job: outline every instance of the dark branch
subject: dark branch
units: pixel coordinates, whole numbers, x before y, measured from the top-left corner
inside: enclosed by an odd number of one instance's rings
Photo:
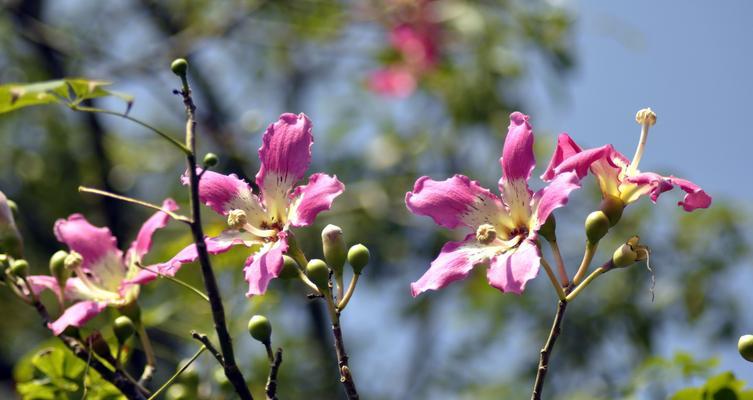
[[[560,335],[562,322],[567,305],[567,301],[559,301],[558,308],[553,321],[549,336],[544,346],[540,352],[540,358],[535,381],[532,393],[531,400],[540,400],[542,395],[543,387],[549,366],[549,360],[552,351],[557,339]]]
[[[277,377],[280,366],[282,362],[282,348],[278,348],[275,353],[274,358],[272,362],[270,362],[270,369],[268,378],[265,389],[267,400],[278,400],[276,393],[277,387]]]
[[[214,346],[208,337],[204,334],[199,333],[195,331],[192,331],[191,334],[194,339],[202,343],[218,361],[220,365],[224,367],[224,359],[222,355]]]
[[[335,348],[338,360],[338,364],[340,375],[340,380],[345,389],[348,400],[358,400],[359,396],[348,363],[349,358],[344,347],[339,321],[335,321],[332,326]]]

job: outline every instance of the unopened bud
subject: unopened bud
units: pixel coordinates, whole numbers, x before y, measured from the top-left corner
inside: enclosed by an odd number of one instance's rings
[[[82,255],[75,251],[71,251],[64,259],[64,267],[69,270],[74,270],[78,268],[82,265],[83,261]]]
[[[636,113],[636,122],[642,125],[647,124],[645,125],[653,126],[656,122],[656,114],[649,108],[645,108],[640,110]]]
[[[620,198],[610,195],[606,195],[602,200],[600,205],[600,209],[608,218],[611,226],[616,225],[619,221],[622,215],[625,205],[625,204]]]
[[[738,350],[740,354],[744,359],[748,361],[753,362],[753,335],[748,334],[741,336],[738,342]]]
[[[247,223],[247,215],[244,210],[237,209],[233,209],[228,213],[227,220],[228,226],[233,229],[237,229],[239,230],[243,228]]]
[[[19,259],[13,261],[10,266],[10,273],[18,277],[24,277],[28,276],[29,270],[29,265],[27,261],[23,259]]]
[[[250,318],[248,325],[249,332],[253,338],[260,342],[264,344],[269,344],[271,339],[272,329],[271,325],[269,321],[265,316],[261,315],[255,315]]]
[[[343,270],[347,255],[346,245],[343,236],[343,232],[341,228],[335,225],[329,224],[322,230],[322,242],[324,258],[326,262],[333,271],[336,277],[341,277],[343,274]]]
[[[491,243],[496,239],[497,235],[494,226],[487,224],[483,224],[478,227],[476,234],[476,238],[478,242],[482,244],[487,245]]]
[[[4,275],[6,270],[10,267],[10,260],[6,254],[0,254],[0,279],[2,279]]]
[[[219,161],[219,159],[217,155],[213,153],[208,153],[204,156],[203,163],[204,167],[213,167],[217,165]]]
[[[544,237],[547,241],[552,242],[556,242],[556,221],[554,215],[550,214],[544,224],[539,228],[538,233],[540,236]]]
[[[311,259],[306,267],[306,274],[311,281],[321,290],[324,291],[328,290],[329,280],[329,269],[327,265],[323,260],[317,259]]]
[[[179,58],[174,60],[171,64],[171,69],[173,73],[180,77],[185,77],[186,74],[188,69],[188,63],[185,59],[181,58]]]
[[[647,260],[649,253],[648,247],[639,244],[639,236],[632,236],[626,243],[622,245],[613,253],[612,260],[612,266],[615,268],[622,268],[630,266],[637,262]]]
[[[293,279],[299,276],[299,267],[296,261],[291,257],[287,255],[283,255],[283,267],[278,277],[284,279]]]
[[[66,269],[65,265],[65,261],[68,256],[67,251],[59,250],[52,255],[49,262],[49,266],[51,275],[55,278],[61,288],[65,287],[65,283],[70,275],[70,270]]]
[[[0,253],[6,253],[16,258],[20,258],[23,257],[23,244],[21,236],[16,226],[13,214],[13,208],[15,208],[15,203],[6,198],[6,197],[0,190]]]
[[[585,226],[586,235],[589,242],[593,244],[598,243],[607,233],[610,227],[610,223],[609,219],[605,213],[601,211],[594,211],[586,217]]]
[[[349,263],[352,267],[356,275],[359,275],[369,262],[370,257],[370,253],[367,247],[362,244],[356,244],[349,249],[347,258]]]
[[[121,315],[115,319],[113,326],[113,330],[117,339],[119,344],[122,345],[132,336],[134,335],[136,329],[131,319],[124,315]]]

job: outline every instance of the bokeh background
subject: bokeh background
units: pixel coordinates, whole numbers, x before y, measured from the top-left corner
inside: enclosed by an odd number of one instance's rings
[[[498,161],[510,111],[529,113],[537,136],[538,173],[549,159],[556,133],[567,131],[586,147],[610,143],[630,156],[639,137],[634,111],[649,105],[659,114],[641,168],[692,179],[714,197],[712,208],[686,214],[674,205],[680,193],[668,192],[653,206],[647,198],[629,207],[619,227],[610,233],[597,259],[603,258],[633,233],[651,246],[656,279],[655,300],[650,297],[651,276],[642,264],[603,276],[571,306],[553,359],[545,396],[555,399],[660,399],[722,371],[732,371],[740,380],[753,381],[753,368],[736,354],[737,337],[753,331],[751,241],[750,133],[748,118],[753,100],[751,3],[740,1],[714,5],[680,2],[389,0],[162,1],[2,0],[0,11],[0,84],[82,76],[113,81],[116,89],[136,96],[131,115],[180,136],[184,119],[181,101],[170,92],[179,84],[167,67],[174,57],[188,57],[200,120],[200,150],[220,155],[219,171],[254,177],[262,130],[282,112],[306,112],[314,122],[314,163],[311,170],[337,174],[348,190],[315,225],[295,232],[309,257],[321,257],[319,232],[329,222],[343,227],[348,243],[365,242],[374,256],[342,321],[356,382],[366,399],[521,399],[529,396],[540,348],[548,332],[557,299],[545,277],[533,280],[523,296],[505,295],[487,286],[483,272],[443,290],[412,298],[407,285],[422,274],[444,241],[464,235],[435,227],[428,218],[414,218],[405,209],[402,198],[421,174],[440,179],[461,172],[492,188],[500,175]],[[112,229],[125,248],[149,212],[135,206],[76,192],[81,183],[157,202],[170,195],[185,207],[187,196],[177,179],[185,167],[180,154],[146,130],[115,117],[77,113],[51,105],[0,116],[0,189],[20,205],[20,225],[34,273],[46,273],[47,257],[62,247],[51,234],[54,221],[77,211]],[[240,268],[247,254],[239,249],[215,258],[240,362],[260,397],[267,369],[264,349],[245,334],[249,316],[264,312],[274,324],[274,342],[285,349],[279,396],[288,399],[332,399],[341,397],[323,304],[308,301],[301,284],[276,280],[266,296],[246,300]],[[157,382],[164,380],[197,347],[188,334],[191,329],[212,332],[209,310],[193,294],[167,281],[146,286],[140,298],[160,362]],[[27,379],[21,360],[53,342],[32,311],[4,290],[0,294],[0,398],[14,398],[14,379]],[[572,272],[582,253],[582,220],[598,203],[598,191],[590,181],[571,198],[571,206],[557,212],[560,245]],[[202,382],[196,389],[190,376],[182,383],[192,398],[223,398],[212,358],[203,355],[192,371]],[[184,227],[174,224],[160,235],[148,261],[163,261],[191,241]],[[186,266],[178,277],[200,286],[198,267]],[[207,212],[209,232],[219,232],[225,223]],[[96,100],[98,106],[122,111],[122,101]],[[108,333],[109,314],[90,323]]]

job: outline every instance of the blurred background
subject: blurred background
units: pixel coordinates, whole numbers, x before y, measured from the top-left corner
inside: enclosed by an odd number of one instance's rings
[[[584,148],[610,143],[630,157],[640,134],[634,112],[649,105],[659,114],[640,168],[691,179],[715,198],[711,208],[687,214],[674,205],[681,195],[677,190],[664,194],[655,206],[646,198],[631,206],[603,244],[597,259],[604,259],[633,233],[651,247],[656,280],[655,299],[651,301],[651,275],[642,264],[602,276],[570,307],[553,357],[545,397],[555,399],[661,399],[725,370],[746,381],[753,381],[753,368],[737,355],[736,338],[752,331],[751,201],[749,112],[753,103],[751,2],[735,1],[713,6],[681,2],[390,0],[160,1],[0,0],[0,83],[29,82],[67,77],[103,78],[136,98],[130,114],[179,137],[184,125],[183,104],[171,91],[180,84],[168,68],[174,57],[187,57],[199,115],[199,152],[216,152],[222,161],[216,170],[253,178],[259,166],[256,154],[264,127],[284,112],[306,112],[314,122],[313,172],[336,174],[347,190],[313,226],[295,231],[308,257],[321,257],[320,230],[329,222],[343,227],[348,244],[363,242],[374,256],[343,318],[343,330],[357,384],[364,399],[521,399],[529,397],[539,353],[556,308],[556,297],[545,277],[532,281],[523,296],[503,294],[488,286],[482,271],[446,289],[411,298],[408,284],[420,277],[445,241],[464,236],[407,213],[402,198],[420,175],[441,179],[461,172],[492,188],[501,175],[498,162],[511,110],[529,114],[536,133],[537,177],[549,160],[556,134],[567,130]],[[109,226],[125,249],[150,213],[138,206],[78,193],[78,184],[93,186],[158,203],[169,195],[186,208],[188,196],[177,180],[185,167],[179,152],[147,130],[116,117],[75,113],[57,105],[0,115],[0,189],[20,205],[19,223],[34,273],[47,273],[47,258],[61,246],[51,232],[55,220],[79,211],[96,224]],[[268,367],[263,347],[246,335],[246,322],[255,312],[268,315],[274,327],[273,344],[285,348],[279,397],[286,399],[335,399],[341,396],[326,314],[321,303],[308,301],[300,283],[275,280],[265,296],[247,300],[240,268],[248,252],[238,249],[215,259],[240,363],[260,398]],[[197,350],[189,330],[212,331],[210,311],[194,294],[163,280],[145,287],[140,299],[160,363],[156,382],[166,381],[178,364]],[[0,301],[0,398],[15,398],[15,382],[34,378],[27,361],[34,353],[55,344],[32,310],[2,289]],[[590,179],[571,199],[571,206],[556,213],[561,247],[571,273],[581,258],[583,243],[582,220],[599,202],[598,190]],[[228,396],[212,358],[204,355],[180,383],[190,399]],[[175,223],[159,233],[147,262],[162,262],[191,241],[188,230]],[[198,268],[190,264],[178,277],[201,287]],[[226,223],[210,211],[206,217],[209,233],[218,233]],[[88,325],[110,335],[110,315],[103,314]],[[123,102],[102,98],[94,105],[122,112]]]

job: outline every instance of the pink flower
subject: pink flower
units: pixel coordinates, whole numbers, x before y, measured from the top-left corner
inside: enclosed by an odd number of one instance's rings
[[[381,69],[372,73],[369,80],[369,86],[371,90],[379,94],[403,98],[409,96],[416,88],[416,78],[412,72],[402,67],[393,66]]]
[[[510,124],[501,159],[502,177],[499,182],[501,198],[463,175],[458,175],[443,181],[434,181],[425,176],[417,180],[413,191],[406,194],[406,205],[412,213],[431,217],[437,224],[449,228],[464,226],[474,231],[462,241],[446,243],[424,276],[411,285],[412,295],[416,296],[424,291],[440,289],[452,282],[466,277],[474,267],[481,264],[488,265],[487,276],[490,285],[504,292],[522,293],[527,282],[537,275],[540,265],[540,251],[536,243],[538,230],[553,210],[566,204],[570,192],[579,187],[579,180],[575,173],[564,173],[559,175],[546,187],[534,193],[527,187],[535,162],[533,148],[534,136],[526,115],[516,112],[510,115]]]
[[[206,238],[209,254],[223,253],[236,245],[244,245],[252,249],[252,253],[246,260],[244,271],[245,279],[249,285],[247,296],[263,294],[271,280],[279,275],[283,265],[282,255],[288,250],[287,237],[290,228],[310,225],[319,213],[329,209],[334,199],[344,191],[344,185],[335,177],[320,173],[311,174],[307,185],[293,186],[303,178],[310,164],[313,139],[311,132],[311,122],[305,114],[282,114],[278,121],[268,126],[263,138],[263,143],[259,151],[261,166],[255,181],[262,191],[260,196],[254,194],[248,184],[234,175],[227,175],[206,171],[200,181],[199,190],[201,201],[219,214],[227,217],[229,228],[216,237]],[[182,250],[170,260],[156,268],[163,274],[174,275],[183,264],[197,260],[196,246],[192,244]],[[188,184],[187,178],[184,174],[183,183]],[[144,281],[154,277],[143,276]]]
[[[692,211],[698,208],[706,208],[710,206],[712,198],[697,185],[687,180],[671,176],[667,177],[651,172],[640,172],[637,168],[642,156],[647,136],[648,128],[653,122],[643,120],[640,116],[646,117],[641,112],[651,113],[655,123],[655,115],[648,109],[640,111],[636,119],[644,126],[641,139],[633,161],[629,160],[609,144],[598,148],[583,150],[568,135],[563,133],[559,136],[557,146],[547,169],[541,178],[546,181],[554,179],[561,173],[575,172],[582,179],[590,170],[597,180],[604,197],[611,196],[619,199],[626,205],[637,200],[642,196],[648,194],[652,202],[656,202],[659,195],[672,189],[676,186],[686,192],[685,198],[677,203],[686,211]]]
[[[99,228],[92,225],[80,214],[74,214],[65,220],[61,219],[56,222],[54,229],[57,239],[68,246],[71,252],[66,261],[66,266],[71,268],[76,276],[66,280],[63,298],[74,303],[68,307],[57,320],[47,325],[57,336],[69,326],[81,327],[88,321],[109,306],[120,307],[130,304],[136,300],[139,294],[140,286],[132,280],[145,272],[138,266],[151,247],[152,236],[155,231],[166,226],[170,218],[165,212],[157,212],[144,223],[135,240],[125,254],[117,246],[117,241],[108,228]],[[53,276],[29,276],[29,281],[34,292],[38,293],[45,289],[53,290],[60,295],[60,287]],[[163,208],[172,211],[178,208],[173,199],[168,199],[163,202]]]

